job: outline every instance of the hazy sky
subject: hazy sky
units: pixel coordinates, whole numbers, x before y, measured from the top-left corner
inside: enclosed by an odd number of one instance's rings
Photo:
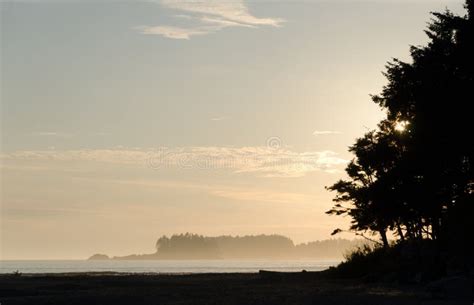
[[[291,1],[184,1],[37,1],[1,2],[1,138],[2,142],[1,221],[1,259],[84,258],[96,252],[112,255],[152,252],[155,240],[163,234],[190,232],[207,235],[276,233],[285,235],[297,242],[328,238],[335,227],[347,227],[347,220],[323,214],[332,206],[332,195],[323,189],[343,176],[344,165],[351,157],[347,150],[357,136],[374,127],[382,114],[370,100],[369,94],[378,93],[385,82],[381,72],[390,57],[407,59],[409,45],[425,43],[423,31],[432,11],[446,8],[463,13],[462,1]]]

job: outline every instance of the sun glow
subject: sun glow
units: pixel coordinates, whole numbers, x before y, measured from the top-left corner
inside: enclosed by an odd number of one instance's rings
[[[401,132],[401,133],[406,131],[407,127],[409,124],[409,122],[407,121],[399,121],[395,123],[394,129],[399,132]]]

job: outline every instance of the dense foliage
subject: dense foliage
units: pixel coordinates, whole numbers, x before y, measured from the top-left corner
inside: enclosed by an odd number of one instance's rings
[[[472,218],[474,214],[474,118],[473,114],[474,98],[474,4],[472,0],[468,0],[465,6],[468,13],[464,16],[457,16],[448,11],[434,14],[426,32],[430,42],[425,46],[410,47],[411,62],[405,62],[395,59],[387,64],[385,73],[388,83],[378,95],[372,96],[372,100],[386,112],[386,117],[379,123],[377,128],[357,140],[350,150],[355,156],[345,169],[350,179],[338,181],[327,189],[337,192],[334,206],[327,214],[348,215],[352,218],[351,230],[360,234],[369,233],[378,234],[384,247],[389,247],[389,238],[396,238],[398,242],[421,240],[432,240],[442,252],[457,248],[459,253],[468,253],[473,231]]]

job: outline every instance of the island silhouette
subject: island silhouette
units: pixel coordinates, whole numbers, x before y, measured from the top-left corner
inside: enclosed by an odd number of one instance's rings
[[[88,260],[105,260],[109,259],[124,260],[148,260],[171,259],[304,259],[342,259],[345,253],[365,245],[370,242],[359,239],[350,240],[341,238],[316,241],[305,243],[295,244],[290,238],[280,235],[256,235],[234,236],[227,235],[212,237],[189,233],[175,234],[169,237],[165,236],[160,237],[155,244],[156,252],[149,254],[134,254],[123,256],[116,256],[110,257],[105,254],[94,254]]]

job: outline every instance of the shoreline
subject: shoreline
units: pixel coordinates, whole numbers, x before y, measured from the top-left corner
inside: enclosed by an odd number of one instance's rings
[[[126,304],[164,304],[168,305],[181,304],[221,304],[238,305],[255,304],[268,305],[325,304],[338,305],[349,304],[421,304],[452,305],[471,304],[473,299],[459,295],[451,295],[429,292],[424,285],[404,285],[370,282],[352,279],[336,279],[327,277],[324,272],[273,272],[263,270],[257,273],[209,273],[175,274],[102,272],[23,274],[19,275],[9,274],[0,274],[0,303],[5,304],[109,304],[117,305]]]
[[[202,273],[253,273],[262,270],[268,270],[282,272],[299,272],[303,270],[312,271],[321,271],[337,265],[340,261],[332,260],[327,260],[323,261],[317,260],[178,260],[138,261],[132,260],[128,261],[118,260],[99,261],[79,260],[66,260],[64,261],[20,261],[0,262],[0,274],[10,274],[17,271],[24,274],[31,273],[54,273],[109,272],[138,273],[159,273],[183,274]]]

